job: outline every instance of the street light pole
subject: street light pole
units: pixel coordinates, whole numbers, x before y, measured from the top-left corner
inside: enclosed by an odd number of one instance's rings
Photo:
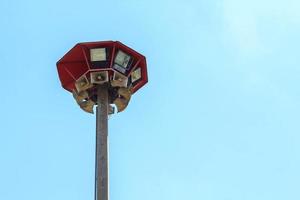
[[[108,144],[107,146],[108,138],[108,87],[106,83],[102,85],[98,85],[97,90],[97,98],[96,119],[96,154],[95,185],[95,200],[108,200]]]
[[[96,135],[95,172],[95,200],[109,200],[108,169],[108,115],[118,113],[124,111],[128,105],[132,95],[136,92],[148,82],[146,57],[118,41],[100,41],[98,42],[92,42],[78,43],[61,58],[57,63],[58,74],[63,88],[70,92],[81,109],[89,113],[94,113],[94,106],[97,105],[96,112]]]

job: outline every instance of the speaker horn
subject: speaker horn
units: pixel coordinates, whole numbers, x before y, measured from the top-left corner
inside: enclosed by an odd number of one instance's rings
[[[80,103],[89,97],[88,92],[86,91],[82,91],[79,93],[77,93],[74,89],[72,93],[74,98],[78,104]]]
[[[113,76],[113,80],[111,81],[111,85],[114,87],[127,87],[128,79],[128,78],[120,73],[115,71]]]
[[[92,87],[92,85],[89,81],[85,75],[81,76],[75,83],[75,86],[78,93],[79,93]]]
[[[92,114],[94,113],[93,108],[95,104],[92,100],[87,100],[83,101],[79,104],[80,108],[87,112]]]
[[[130,100],[131,96],[130,90],[127,88],[123,87],[118,89],[118,96],[114,101],[113,103],[116,105],[118,112],[122,112],[127,107]]]
[[[106,82],[108,82],[108,71],[98,71],[96,72],[92,72],[90,73],[91,83],[94,84],[102,84]]]

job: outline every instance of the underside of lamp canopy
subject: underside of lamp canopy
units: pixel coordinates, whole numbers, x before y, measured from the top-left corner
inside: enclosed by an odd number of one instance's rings
[[[64,89],[72,93],[74,98],[80,107],[86,112],[93,113],[93,108],[97,103],[97,87],[104,84],[107,85],[110,107],[110,114],[114,113],[113,105],[117,106],[117,111],[120,112],[126,108],[132,95],[148,82],[147,71],[146,58],[142,55],[132,49],[117,41],[106,41],[102,42],[96,42],[78,43],[56,63],[61,83]]]

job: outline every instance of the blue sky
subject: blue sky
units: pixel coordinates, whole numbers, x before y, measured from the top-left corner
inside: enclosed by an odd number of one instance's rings
[[[299,115],[300,111],[299,66],[300,2],[295,0],[247,0],[243,1],[231,0],[140,1],[132,0],[97,1],[93,0],[79,1],[62,0],[42,1],[0,0],[1,47],[0,52],[2,99],[0,106],[0,199],[7,200],[69,200],[82,200],[93,199],[94,179],[95,117],[80,110],[69,93],[60,87],[55,64],[69,49],[79,42],[109,40],[118,40],[147,56],[149,83],[134,95],[126,111],[111,117],[109,121],[110,155],[110,200],[151,200],[155,199],[190,200],[291,200],[300,199],[299,187],[300,183],[300,136]]]

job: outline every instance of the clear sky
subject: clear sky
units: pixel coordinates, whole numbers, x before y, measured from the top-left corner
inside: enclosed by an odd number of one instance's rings
[[[300,63],[299,59],[300,33],[300,4],[298,0],[155,0],[148,1],[128,0],[84,0],[45,0],[0,0],[0,66],[1,70],[0,139],[0,200],[92,200],[94,196],[94,173],[95,117],[80,110],[69,93],[61,88],[56,69],[56,61],[78,42],[109,40],[118,40],[147,56],[149,83],[134,95],[126,111],[109,118],[110,150],[110,200],[300,200],[300,117]]]

